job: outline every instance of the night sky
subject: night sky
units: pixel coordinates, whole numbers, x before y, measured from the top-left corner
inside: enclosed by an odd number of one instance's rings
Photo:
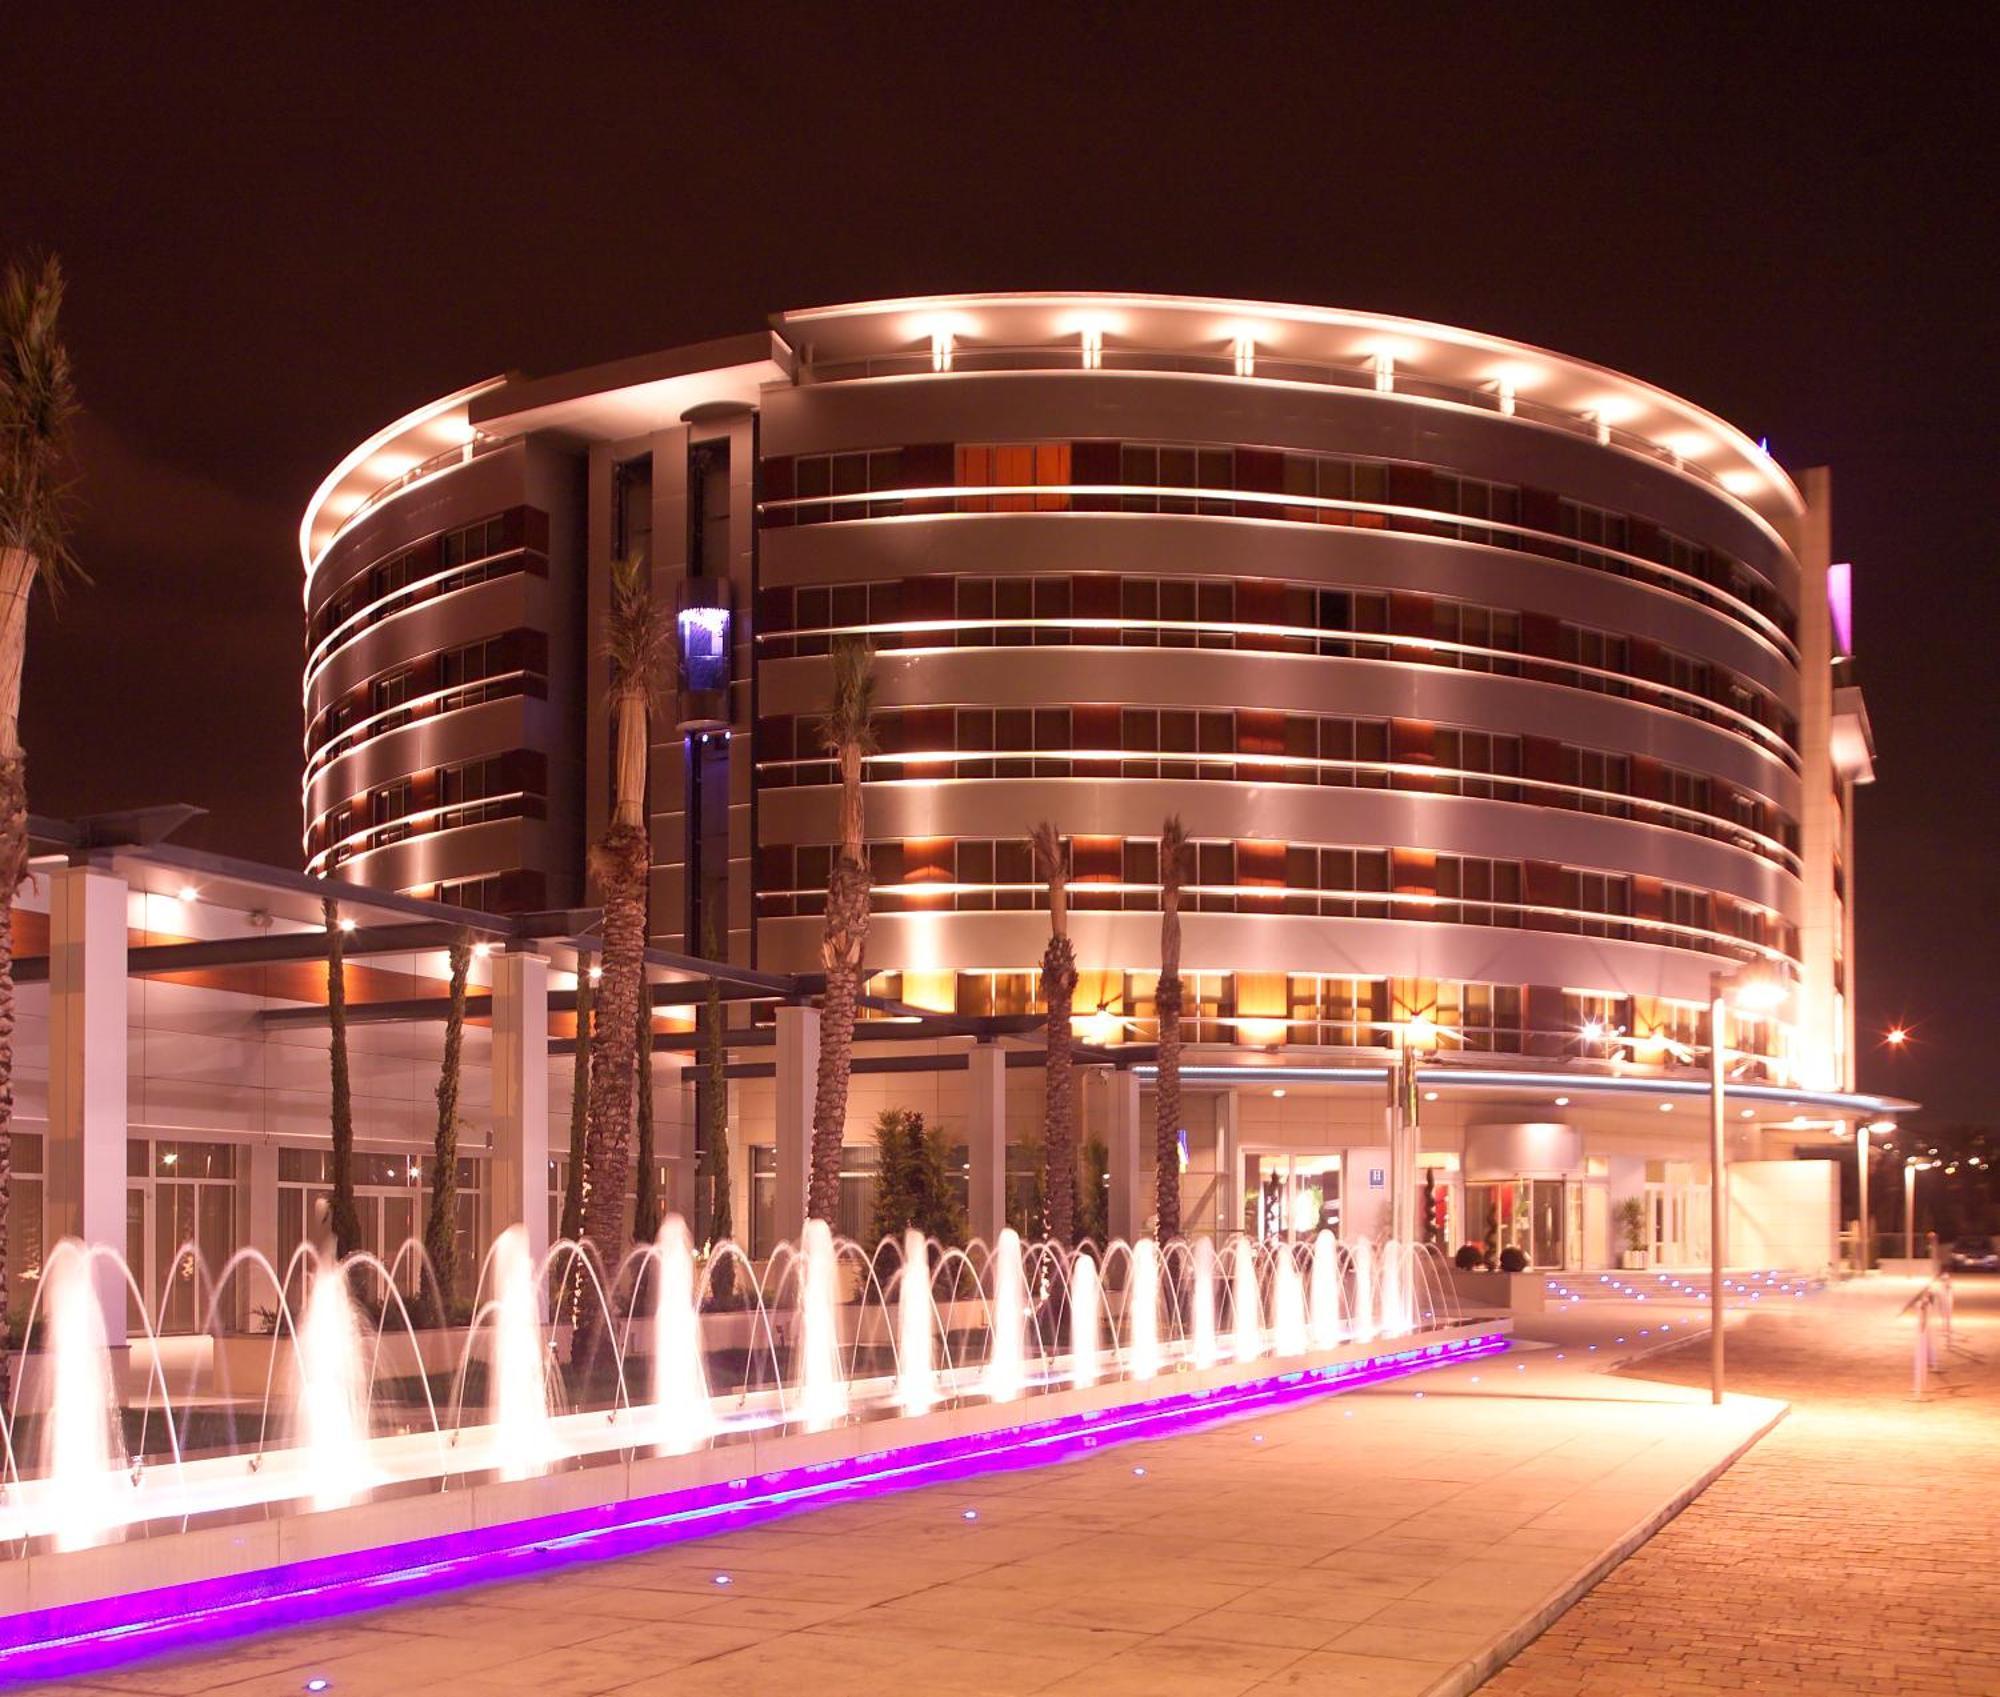
[[[0,250],[54,246],[73,277],[67,322],[85,404],[79,550],[96,583],[33,625],[24,723],[33,805],[56,815],[179,799],[211,810],[183,840],[286,865],[298,864],[299,512],[328,467],[364,434],[418,402],[507,368],[542,373],[757,326],[774,309],[941,290],[1092,288],[1213,294],[1351,306],[1457,322],[1588,357],[1664,385],[1768,439],[1784,464],[1835,467],[1835,556],[1856,562],[1859,662],[1878,742],[1878,782],[1862,796],[1858,858],[1863,1086],[1922,1097],[1942,1117],[1993,1119],[1982,1066],[1996,1042],[1996,549],[1991,516],[2000,384],[1993,278],[1992,12],[1936,7],[1850,33],[1833,6],[1725,18],[1721,8],[912,8],[567,4],[442,7],[12,6],[0,34],[9,94],[0,167]],[[1915,1033],[1900,1057],[1876,1041],[1897,1020]]]

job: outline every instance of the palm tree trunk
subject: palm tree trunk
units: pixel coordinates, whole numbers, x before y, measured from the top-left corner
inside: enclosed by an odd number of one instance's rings
[[[1181,1190],[1179,1144],[1181,1088],[1181,1015],[1183,988],[1180,978],[1161,975],[1156,992],[1158,1031],[1156,1089],[1156,1230],[1160,1241],[1166,1242],[1181,1234]]]
[[[603,901],[603,954],[590,1063],[584,1234],[591,1254],[602,1270],[607,1301],[616,1299],[612,1288],[629,1230],[625,1211],[632,1156],[631,1137],[635,1095],[637,995],[641,983],[647,935],[646,886],[650,868],[650,843],[645,831],[615,823],[593,851],[592,863]],[[578,1339],[594,1344],[597,1325],[607,1317],[593,1303],[586,1303],[578,1320]]]
[[[337,901],[329,897],[321,902],[327,941],[327,987],[330,1041],[330,1094],[332,1189],[329,1220],[337,1258],[343,1261],[360,1247],[361,1232],[354,1191],[354,1135],[347,1033],[344,973],[344,938]]]
[[[870,915],[870,878],[864,864],[843,852],[830,877],[822,957],[826,978],[822,1009],[807,1215],[833,1223],[837,1218],[843,1141],[861,977],[861,961]]]
[[[1044,1151],[1047,1170],[1045,1185],[1046,1230],[1050,1238],[1061,1245],[1073,1244],[1076,1236],[1077,1146],[1073,1072],[1073,999],[1077,976],[1073,944],[1065,933],[1053,933],[1043,955],[1041,987],[1047,1013],[1046,1046]]]
[[[1158,1030],[1156,1085],[1156,1234],[1163,1244],[1180,1235],[1182,1228],[1179,1136],[1181,1117],[1181,1022],[1185,988],[1180,974],[1181,940],[1179,909],[1184,876],[1187,838],[1179,817],[1170,815],[1163,823],[1158,852],[1162,894],[1161,969],[1156,991]]]
[[[730,1185],[727,1122],[727,1091],[724,1007],[718,983],[711,977],[706,995],[704,1029],[706,1075],[703,1086],[704,1140],[702,1159],[709,1197],[708,1240],[712,1245],[733,1236],[733,1212]],[[735,1294],[735,1262],[725,1259],[715,1263],[710,1288],[716,1301],[726,1304]]]
[[[25,652],[27,607],[37,568],[37,558],[26,549],[0,549],[0,899],[5,905],[0,917],[0,1406],[12,1407],[11,1348],[19,1341],[12,1337],[7,1265],[10,1231],[13,1040],[16,1020],[11,924],[13,895],[25,875],[28,852],[26,760],[18,738],[18,713]]]
[[[462,931],[449,947],[450,990],[440,1075],[436,1089],[437,1121],[434,1139],[432,1182],[425,1231],[425,1249],[432,1277],[431,1302],[438,1325],[448,1325],[457,1282],[457,1239],[456,1222],[459,1096],[463,1029],[471,947],[468,934]]]

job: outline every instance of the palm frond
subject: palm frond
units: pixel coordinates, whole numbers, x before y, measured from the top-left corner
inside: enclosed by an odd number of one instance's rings
[[[54,595],[67,577],[81,575],[68,539],[70,433],[78,408],[69,356],[58,325],[66,285],[60,263],[52,254],[39,263],[14,261],[0,280],[0,547],[23,549],[36,557],[40,575]]]
[[[832,647],[833,686],[828,708],[820,722],[820,732],[826,753],[838,756],[851,747],[865,756],[876,752],[878,746],[874,729],[875,678],[874,669],[875,651],[870,643],[859,639],[842,639]]]
[[[639,690],[650,707],[657,701],[663,687],[663,675],[673,635],[673,618],[653,594],[649,573],[641,559],[613,560],[610,572],[610,602],[606,618],[603,651],[611,666],[611,693],[614,700],[629,690]]]

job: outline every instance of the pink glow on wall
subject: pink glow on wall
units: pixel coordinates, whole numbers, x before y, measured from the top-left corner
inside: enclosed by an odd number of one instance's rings
[[[1829,565],[1827,581],[1829,606],[1835,646],[1838,654],[1850,657],[1853,652],[1852,563],[1841,562]]]

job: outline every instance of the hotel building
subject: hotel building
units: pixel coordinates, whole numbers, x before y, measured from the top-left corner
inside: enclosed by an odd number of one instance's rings
[[[835,818],[834,771],[815,735],[832,642],[861,636],[879,650],[880,751],[865,768],[875,914],[866,957],[882,1012],[932,1016],[864,1055],[849,1135],[861,1172],[875,1108],[916,1105],[977,1144],[997,1121],[1017,1151],[1039,1119],[1033,1019],[1047,916],[1026,837],[1046,817],[1071,840],[1081,1030],[1097,1061],[1084,1134],[1107,1142],[1119,1227],[1144,1223],[1123,1169],[1149,1150],[1161,819],[1178,813],[1195,843],[1184,925],[1188,993],[1187,1216],[1281,1230],[1323,1217],[1371,1230],[1385,1191],[1384,1064],[1419,1050],[1419,1165],[1450,1238],[1517,1243],[1540,1266],[1604,1265],[1614,1203],[1640,1198],[1657,1259],[1705,1256],[1703,1105],[1675,1093],[1700,1076],[1712,975],[1753,965],[1793,986],[1781,1012],[1732,1022],[1729,1074],[1755,1092],[1734,1155],[1774,1163],[1852,1123],[1852,790],[1871,776],[1867,719],[1849,672],[1848,569],[1832,557],[1827,474],[1792,477],[1742,430],[1643,381],[1501,337],[1371,314],[1179,297],[1030,294],[893,301],[780,314],[760,333],[547,379],[495,378],[376,432],[335,468],[305,513],[305,860],[334,879],[512,914],[588,904],[582,849],[609,806],[600,629],[610,559],[642,556],[689,643],[679,714],[661,714],[651,768],[654,934],[663,948],[783,974],[814,970]],[[774,1085],[746,1075],[731,1108],[760,1173],[776,1163]]]
[[[1691,402],[1594,364],[1484,334],[1368,313],[1174,297],[1026,294],[885,302],[782,313],[756,333],[561,376],[479,382],[375,431],[332,470],[304,513],[304,876],[201,866],[166,845],[103,847],[104,829],[46,839],[83,906],[48,895],[50,937],[123,910],[137,1044],[127,1165],[149,1245],[161,1147],[209,1146],[217,1195],[180,1197],[216,1243],[287,1243],[278,1214],[323,1166],[324,993],[306,964],[320,878],[370,916],[381,1006],[357,1028],[360,1136],[394,1192],[420,1186],[442,993],[439,940],[460,922],[485,926],[468,1047],[467,1237],[482,1241],[560,1184],[570,1098],[567,1007],[591,953],[584,847],[607,816],[611,740],[599,643],[611,560],[641,557],[683,638],[675,707],[657,715],[649,774],[660,1176],[668,1203],[692,1210],[697,1156],[689,1010],[712,969],[731,995],[729,1119],[739,1230],[761,1252],[799,1220],[817,1017],[811,1003],[838,792],[816,730],[835,641],[866,637],[878,650],[879,749],[864,770],[874,907],[843,1224],[863,1227],[876,1112],[913,1106],[961,1147],[974,1229],[1027,1210],[1042,1104],[1036,971],[1049,925],[1026,839],[1047,818],[1071,844],[1084,1138],[1104,1145],[1111,1230],[1145,1230],[1150,1206],[1161,821],[1178,814],[1194,844],[1185,901],[1184,1218],[1192,1230],[1377,1232],[1421,1214],[1449,1249],[1471,1239],[1564,1271],[1619,1264],[1631,1230],[1656,1265],[1707,1259],[1707,1006],[1716,977],[1752,968],[1790,986],[1783,1008],[1729,1022],[1732,1260],[1819,1268],[1841,1225],[1833,1155],[1893,1104],[1854,1091],[1852,812],[1872,759],[1823,470],[1792,478],[1757,440]],[[61,1083],[88,1026],[27,994],[27,1047],[49,1018],[50,1100],[23,1099],[59,1145],[82,1134]],[[385,1194],[377,1236],[392,1243],[417,1201]],[[80,1207],[51,1154],[51,1230]],[[206,979],[171,953],[197,941]]]

